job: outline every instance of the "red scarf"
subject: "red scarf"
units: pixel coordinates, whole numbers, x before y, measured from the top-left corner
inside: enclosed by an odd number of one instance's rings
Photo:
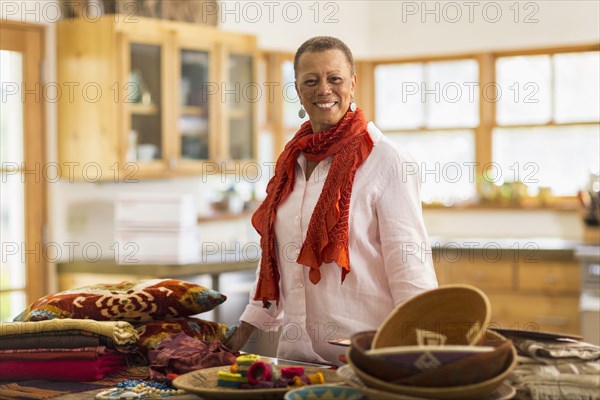
[[[348,219],[351,193],[356,170],[369,155],[373,147],[373,142],[367,130],[367,122],[361,109],[354,112],[348,111],[336,125],[322,132],[313,133],[310,122],[305,122],[280,155],[277,162],[274,175],[267,186],[267,196],[252,218],[253,225],[261,236],[262,257],[257,287],[254,299],[263,301],[263,306],[268,308],[268,302],[272,300],[279,302],[279,282],[280,278],[275,247],[274,225],[277,207],[292,192],[295,179],[295,165],[299,151],[303,152],[308,160],[319,162],[332,155],[332,163],[321,193],[311,217],[305,241],[302,246],[297,262],[310,268],[309,277],[313,285],[320,281],[320,264],[325,263],[336,262],[342,269],[341,283],[350,270],[348,243]]]

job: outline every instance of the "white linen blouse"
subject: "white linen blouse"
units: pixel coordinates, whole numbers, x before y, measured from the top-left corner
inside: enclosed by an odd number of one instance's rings
[[[250,296],[250,301],[240,319],[264,331],[272,331],[281,328],[277,357],[310,362],[339,364],[338,355],[345,353],[343,348],[329,344],[328,339],[346,338],[357,332],[377,329],[394,307],[417,293],[437,287],[428,236],[424,225],[420,198],[421,178],[415,161],[401,151],[370,121],[367,129],[374,142],[373,150],[356,172],[350,203],[349,222],[349,249],[351,270],[341,285],[341,268],[334,263],[320,265],[321,279],[315,286],[309,281],[309,268],[295,262],[305,238],[312,213],[322,190],[331,162],[331,157],[319,163],[308,180],[305,179],[306,159],[301,152],[297,158],[295,183],[292,193],[278,206],[275,225],[276,245],[280,275],[280,303],[278,308],[273,301],[269,309],[263,308],[262,302],[253,300],[256,282]]]

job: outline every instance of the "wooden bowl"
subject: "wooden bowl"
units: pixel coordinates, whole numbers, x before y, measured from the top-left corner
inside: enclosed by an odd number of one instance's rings
[[[253,389],[240,389],[219,387],[217,384],[219,371],[229,371],[230,366],[222,366],[203,369],[192,371],[177,377],[173,381],[173,386],[191,393],[193,393],[206,400],[280,400],[284,398],[285,393],[293,388]],[[305,374],[313,374],[317,372],[323,373],[326,384],[339,384],[343,383],[343,379],[337,375],[335,371],[324,368],[312,366],[304,366]],[[273,368],[280,373],[281,368],[287,367],[292,365],[274,365]]]
[[[440,376],[436,377],[435,373],[420,378],[427,377],[430,381],[430,386],[418,386],[394,383],[377,378],[367,373],[358,367],[354,362],[349,349],[347,353],[347,359],[348,363],[353,369],[356,374],[366,386],[386,392],[408,396],[412,396],[433,399],[479,399],[484,398],[496,390],[510,374],[517,364],[517,354],[514,346],[510,345],[506,359],[504,363],[497,374],[482,381],[471,384],[456,386],[436,386],[436,378],[446,379],[446,376]],[[498,347],[505,346],[511,343],[500,335],[492,331],[487,331],[483,340],[486,345],[495,345]],[[475,364],[470,367],[472,369],[477,369],[479,365]],[[439,370],[441,375],[448,375],[442,372],[443,368]],[[457,371],[457,376],[461,375],[462,371]],[[409,380],[418,376],[414,375],[408,378]]]
[[[358,368],[371,375],[385,381],[391,381],[409,376],[413,373],[408,369],[389,364],[376,358],[372,358],[367,352],[371,350],[372,342],[376,332],[374,331],[368,331],[355,334],[351,337],[351,345],[348,351],[349,355]]]
[[[489,300],[483,291],[470,285],[449,285],[418,294],[397,306],[384,321],[375,334],[372,345],[373,349],[398,346],[431,345],[439,344],[450,345],[472,345],[480,342],[491,317],[491,306]]]

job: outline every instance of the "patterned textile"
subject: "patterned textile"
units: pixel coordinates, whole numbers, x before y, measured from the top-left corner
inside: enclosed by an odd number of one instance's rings
[[[539,341],[523,339],[515,341],[517,348],[521,354],[535,359],[540,362],[554,364],[558,361],[563,362],[573,362],[592,361],[600,359],[600,347],[584,342],[580,342],[568,339],[552,341]]]
[[[188,336],[196,339],[209,341],[216,340],[223,342],[226,336],[229,327],[226,324],[203,320],[195,318],[178,319],[148,322],[140,324],[136,324],[136,329],[140,336],[139,343],[142,351],[153,350],[166,338],[171,338],[181,332],[185,333]]]
[[[541,400],[555,399],[590,400],[600,400],[600,347],[589,343],[568,339],[544,340],[533,340],[515,334],[513,339],[519,352],[523,357],[519,365],[513,372],[510,378],[519,398]]]
[[[136,322],[140,322],[188,316],[209,311],[226,300],[226,296],[216,291],[195,284],[173,279],[154,279],[113,284],[101,284],[83,287],[45,296],[33,303],[21,316],[26,321],[38,321],[69,318],[78,319],[89,319],[99,321],[115,321],[120,320]]]
[[[194,370],[225,365],[230,365],[234,364],[239,353],[231,353],[220,341],[216,340],[210,342],[199,340],[188,336],[182,332],[175,336],[161,342],[157,349],[148,352],[148,356],[150,367],[150,378],[154,380],[162,380],[166,378],[167,374],[183,374]]]
[[[149,375],[148,367],[132,367],[114,374],[101,380],[93,382],[62,382],[43,380],[34,380],[22,381],[15,383],[10,383],[0,384],[0,400],[14,400],[47,399],[61,397],[71,393],[76,393],[89,391],[114,386],[121,381],[131,379],[148,379]]]
[[[80,331],[79,334],[90,334],[99,336],[100,338],[109,339],[111,344],[117,349],[121,351],[133,351],[137,345],[138,335],[133,326],[127,322],[123,321],[97,321],[86,319],[59,319],[53,320],[33,322],[6,322],[0,323],[0,342],[4,342],[6,338],[18,340],[26,338],[31,335],[43,337],[47,335],[53,336],[62,335],[68,337],[71,331]],[[54,347],[46,344],[42,345],[38,344],[38,347]]]
[[[513,372],[510,379],[512,384],[517,390],[517,396],[521,399],[547,400],[556,399],[583,400],[600,400],[600,361],[589,361],[576,363],[560,362],[553,365],[534,363],[527,363],[519,365]]]
[[[106,347],[102,346],[96,347],[64,348],[46,349],[48,348],[26,349],[0,350],[0,361],[7,361],[46,360],[69,359],[96,359],[106,353]]]
[[[15,360],[4,361],[0,361],[0,376],[3,380],[14,381],[33,379],[40,379],[64,381],[92,381],[104,378],[106,376],[127,368],[127,363],[124,355],[116,353],[102,355],[96,359],[68,359],[13,361]]]
[[[258,282],[254,300],[263,300],[263,307],[267,307],[267,303],[272,300],[279,302],[279,275],[275,243],[274,224],[277,208],[293,190],[295,179],[295,164],[299,152],[303,152],[309,161],[321,161],[331,156],[332,160],[331,167],[312,215],[306,236],[298,257],[298,263],[310,268],[309,278],[313,284],[317,284],[321,277],[319,269],[322,263],[336,262],[341,268],[341,282],[350,271],[348,243],[348,220],[351,194],[356,170],[369,155],[373,147],[373,142],[367,130],[367,121],[361,109],[354,112],[348,111],[336,125],[324,131],[313,132],[310,122],[304,123],[294,137],[287,145],[278,159],[273,177],[267,186],[267,196],[252,218],[253,225],[261,236],[262,257]]]
[[[0,350],[19,349],[27,349],[48,348],[52,349],[61,348],[93,347],[105,344],[111,346],[110,340],[106,338],[106,342],[102,336],[91,334],[93,333],[82,331],[62,331],[62,332],[51,334],[26,334],[7,336],[2,336],[0,340]]]

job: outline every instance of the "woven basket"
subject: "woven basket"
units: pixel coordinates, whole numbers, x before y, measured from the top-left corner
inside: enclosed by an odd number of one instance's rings
[[[491,307],[488,297],[479,289],[469,285],[449,285],[421,293],[407,300],[396,307],[379,328],[373,340],[372,349],[378,349],[388,347],[440,344],[451,345],[472,345],[480,342],[491,317]]]

